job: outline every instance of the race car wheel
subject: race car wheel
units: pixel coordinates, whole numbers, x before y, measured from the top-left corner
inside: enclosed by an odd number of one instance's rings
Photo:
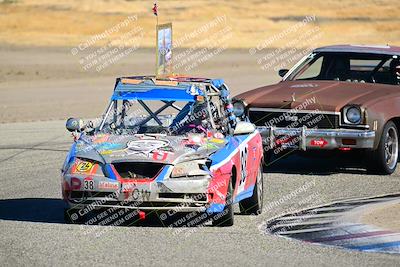
[[[84,223],[85,219],[85,217],[83,216],[81,216],[77,213],[78,212],[72,209],[69,209],[65,208],[64,211],[64,222],[67,224],[77,224]]]
[[[399,154],[399,139],[398,130],[395,124],[390,120],[384,127],[380,140],[378,148],[370,153],[368,166],[367,168],[369,172],[380,174],[391,174],[396,170]]]
[[[68,209],[64,209],[64,222],[67,224],[72,224],[76,222],[74,221],[73,221],[70,214],[72,212]]]
[[[230,180],[228,187],[228,189],[226,197],[226,204],[223,211],[212,215],[212,225],[221,227],[232,226],[234,223],[234,216],[232,204],[233,200],[233,190],[232,183]]]
[[[253,191],[253,195],[249,198],[243,200],[239,202],[240,210],[242,214],[247,214],[258,215],[262,213],[263,199],[263,190],[264,186],[263,183],[263,179],[262,166],[260,166],[258,171],[257,178]]]

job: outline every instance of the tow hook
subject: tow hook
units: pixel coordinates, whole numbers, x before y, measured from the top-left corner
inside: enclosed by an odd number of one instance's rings
[[[142,221],[146,219],[146,213],[144,211],[140,211],[139,209],[138,213],[139,215],[139,219]]]

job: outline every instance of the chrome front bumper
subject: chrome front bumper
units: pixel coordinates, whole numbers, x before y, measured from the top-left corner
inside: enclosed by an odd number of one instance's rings
[[[280,147],[286,149],[297,149],[305,151],[309,149],[317,149],[330,150],[340,148],[361,148],[370,149],[374,147],[375,131],[368,130],[346,129],[309,129],[305,127],[301,128],[288,128],[266,127],[257,127],[257,128],[263,137],[263,145],[273,149]]]

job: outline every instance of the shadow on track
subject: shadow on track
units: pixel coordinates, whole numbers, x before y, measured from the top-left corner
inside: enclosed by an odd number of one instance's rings
[[[26,221],[33,222],[56,223],[64,223],[63,210],[65,206],[63,201],[61,199],[43,198],[24,198],[20,199],[6,199],[0,200],[0,220]]]
[[[332,152],[294,153],[289,153],[285,155],[272,158],[264,168],[264,172],[274,173],[297,174],[307,175],[311,174],[318,175],[330,175],[338,173],[359,174],[367,174],[364,157],[359,151],[350,151],[352,152],[336,153]]]
[[[45,198],[23,198],[19,199],[6,199],[0,200],[0,220],[22,221],[29,222],[53,223],[66,224],[64,217],[64,212],[65,204],[61,199]],[[147,215],[145,220],[139,220],[138,217],[134,217],[117,226],[130,226],[153,227],[171,227],[178,228],[183,226],[188,227],[182,223],[177,225],[173,223],[187,214],[181,214],[172,216],[167,220],[162,221],[159,217],[162,212],[158,211],[159,212],[153,212]],[[109,223],[102,225],[103,226],[113,225],[114,220]],[[91,225],[99,225],[98,221],[88,224]],[[201,221],[197,224],[191,225],[194,227],[200,225]],[[76,224],[85,224],[85,221]],[[86,218],[88,222],[91,217]],[[111,216],[112,212],[108,215]]]

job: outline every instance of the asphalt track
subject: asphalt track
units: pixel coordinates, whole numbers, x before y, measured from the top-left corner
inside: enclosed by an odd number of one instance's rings
[[[60,168],[72,139],[64,129],[64,121],[0,124],[0,240],[0,262],[4,265],[48,265],[123,265],[201,265],[324,266],[400,266],[400,256],[380,253],[367,253],[311,244],[266,234],[260,229],[267,220],[291,210],[301,209],[326,203],[343,198],[365,197],[399,192],[400,187],[400,170],[391,176],[371,176],[347,161],[355,155],[336,159],[304,159],[294,156],[275,162],[264,175],[266,183],[265,198],[265,212],[259,216],[248,216],[236,215],[234,227],[222,228],[206,227],[183,229],[150,226],[130,227],[111,227],[68,225],[63,223],[62,204],[60,197]]]

